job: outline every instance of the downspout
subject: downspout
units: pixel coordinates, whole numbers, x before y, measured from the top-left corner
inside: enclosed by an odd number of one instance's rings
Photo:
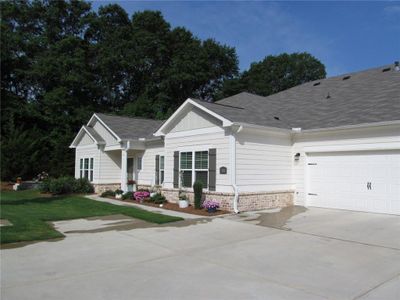
[[[232,128],[231,133],[229,137],[230,147],[230,155],[231,183],[234,192],[233,205],[233,209],[236,214],[240,212],[238,208],[239,190],[236,184],[236,136],[235,134],[240,132],[242,130],[243,126],[239,126],[236,131]]]

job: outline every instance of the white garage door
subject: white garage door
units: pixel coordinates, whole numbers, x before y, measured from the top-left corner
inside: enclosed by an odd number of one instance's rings
[[[311,206],[383,213],[400,214],[400,151],[367,151],[308,154],[307,167],[308,174],[307,199],[307,204]]]

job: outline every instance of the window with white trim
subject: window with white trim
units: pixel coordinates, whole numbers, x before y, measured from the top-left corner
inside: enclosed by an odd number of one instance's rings
[[[142,157],[137,157],[137,170],[142,170]]]
[[[159,184],[163,184],[164,180],[164,165],[165,161],[164,156],[160,156],[159,159]]]
[[[80,178],[85,178],[89,180],[89,181],[93,181],[93,174],[94,162],[94,158],[81,158],[80,161]]]
[[[195,173],[194,180],[193,182],[198,181],[202,182],[203,186],[203,188],[207,189],[208,187],[208,151],[196,151],[195,154],[195,165],[194,169]]]
[[[194,182],[197,180],[202,182],[204,188],[208,188],[208,151],[194,151],[190,152],[180,152],[180,163],[181,185],[183,187],[192,187]]]

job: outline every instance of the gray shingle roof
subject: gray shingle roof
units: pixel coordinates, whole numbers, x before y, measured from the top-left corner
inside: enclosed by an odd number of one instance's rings
[[[306,83],[267,97],[263,97],[247,93],[241,93],[221,100],[214,103],[199,102],[204,106],[233,122],[240,122],[282,128],[289,128],[300,127],[304,129],[315,129],[378,122],[400,120],[400,71],[395,71],[392,64],[381,67]],[[381,71],[390,67],[389,71],[383,72]],[[346,80],[342,80],[346,76],[351,76]],[[278,121],[273,117],[279,117]]]
[[[116,134],[122,139],[128,139],[133,140],[141,138],[154,138],[153,133],[161,126],[164,121],[149,119],[142,118],[130,117],[117,116],[99,113],[95,114]]]
[[[87,126],[84,126],[84,127],[90,134],[95,140],[96,142],[100,144],[105,143],[104,139],[91,127]]]

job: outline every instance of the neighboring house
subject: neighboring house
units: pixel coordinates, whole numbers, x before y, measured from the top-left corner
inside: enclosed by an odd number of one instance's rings
[[[86,126],[82,127],[71,146],[76,149],[76,177],[88,177],[99,191],[120,188],[127,190],[128,180],[136,180],[139,188],[157,185],[170,201],[177,201],[180,188],[185,189],[192,198],[191,186],[196,179],[204,182],[206,198],[217,199],[225,210],[240,211],[286,206],[292,204],[385,213],[400,214],[400,71],[393,65],[306,83],[276,94],[266,97],[243,93],[212,103],[191,99],[186,100],[166,122],[145,119],[122,117],[95,113]]]

